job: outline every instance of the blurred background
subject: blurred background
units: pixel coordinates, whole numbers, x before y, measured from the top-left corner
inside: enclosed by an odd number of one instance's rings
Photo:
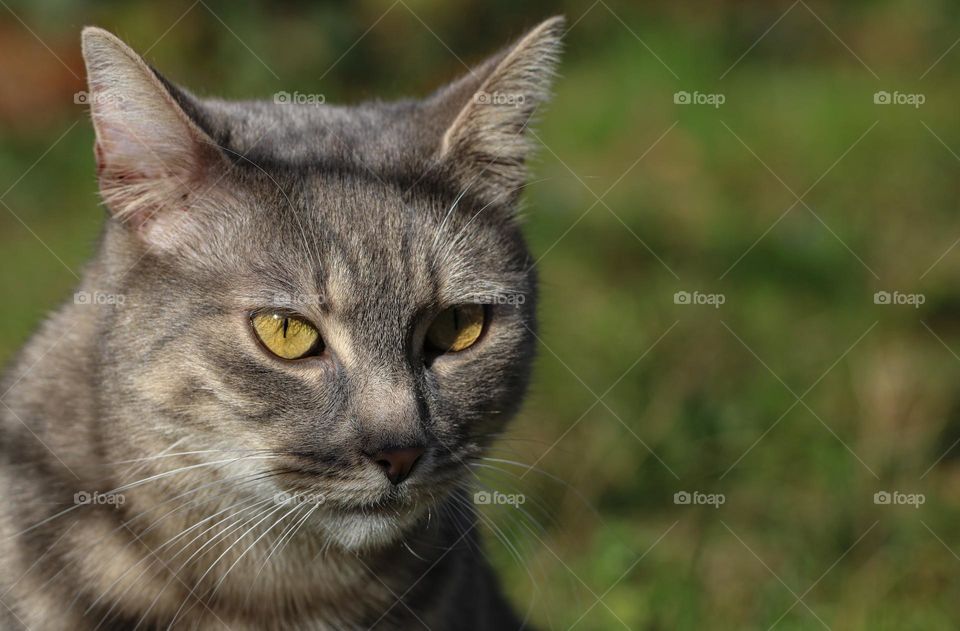
[[[571,24],[556,96],[537,131],[541,146],[527,194],[526,227],[543,279],[541,348],[531,395],[512,432],[480,472],[487,489],[526,497],[522,506],[484,507],[488,549],[517,607],[543,629],[952,629],[960,618],[960,325],[960,115],[960,5],[942,0],[826,3],[821,0],[733,2],[545,2],[402,0],[395,2],[106,2],[1,0],[0,10],[0,361],[8,361],[50,309],[69,297],[101,227],[87,110],[73,95],[84,88],[78,31],[90,23],[116,32],[168,76],[200,94],[265,99],[277,91],[323,93],[329,103],[423,95],[551,14],[564,13]]]

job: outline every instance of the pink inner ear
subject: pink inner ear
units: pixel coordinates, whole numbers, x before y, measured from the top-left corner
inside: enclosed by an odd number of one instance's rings
[[[137,153],[139,141],[128,142],[122,135],[119,143],[115,139],[99,140],[95,142],[95,154],[97,174],[100,179],[108,179],[115,184],[121,183],[131,184],[174,175],[174,170],[170,169],[159,163],[159,158],[153,155],[148,148]],[[111,143],[109,150],[105,147],[106,143]],[[108,132],[104,129],[104,136],[109,136]],[[189,173],[184,173],[179,177],[186,177]]]
[[[151,129],[152,121],[136,120],[121,108],[117,108],[110,118],[104,118],[100,127],[99,152],[98,158],[104,171],[125,174],[135,172],[146,178],[158,178],[182,171],[181,177],[190,175],[190,169],[195,167],[196,157],[193,153],[194,143],[187,130]],[[124,116],[129,117],[129,122],[124,121]]]

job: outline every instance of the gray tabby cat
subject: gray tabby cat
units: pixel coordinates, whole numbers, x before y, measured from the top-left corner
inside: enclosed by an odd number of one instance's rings
[[[77,295],[42,325],[6,375],[0,409],[0,618],[4,628],[59,629],[509,629],[523,626],[504,599],[479,547],[472,495],[474,465],[520,405],[534,350],[535,275],[514,216],[531,143],[525,127],[546,98],[558,58],[564,20],[553,17],[461,78],[423,100],[341,106],[200,99],[166,80],[116,37],[95,27],[83,31],[100,190],[109,213],[98,254],[85,270]]]

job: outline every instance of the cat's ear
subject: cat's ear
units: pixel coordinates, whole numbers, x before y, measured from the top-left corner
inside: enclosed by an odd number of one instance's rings
[[[168,229],[153,224],[170,223],[171,210],[184,209],[193,202],[192,197],[202,194],[211,174],[226,166],[226,158],[207,134],[194,123],[175,98],[174,88],[167,83],[137,54],[111,33],[97,27],[86,27],[82,34],[82,48],[88,76],[88,99],[96,135],[95,151],[101,195],[110,212],[142,234],[167,233]]]
[[[485,199],[510,203],[516,200],[527,177],[525,163],[534,146],[528,127],[541,106],[549,99],[552,80],[558,63],[565,23],[564,17],[558,16],[544,21],[511,46],[489,59],[462,78],[444,88],[432,97],[433,104],[441,110],[441,120],[449,121],[440,141],[439,155],[454,173],[459,186]]]

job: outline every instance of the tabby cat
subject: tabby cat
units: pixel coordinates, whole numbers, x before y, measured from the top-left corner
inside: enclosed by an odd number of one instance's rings
[[[556,16],[428,98],[340,107],[281,93],[266,102],[201,99],[168,81],[114,35],[92,26],[83,31],[99,188],[108,214],[99,247],[73,298],[42,324],[8,371],[0,391],[0,623],[11,629],[515,629],[525,624],[506,603],[478,542],[474,467],[520,405],[528,379],[535,342],[536,279],[515,215],[533,142],[527,125],[548,98],[565,23]]]

